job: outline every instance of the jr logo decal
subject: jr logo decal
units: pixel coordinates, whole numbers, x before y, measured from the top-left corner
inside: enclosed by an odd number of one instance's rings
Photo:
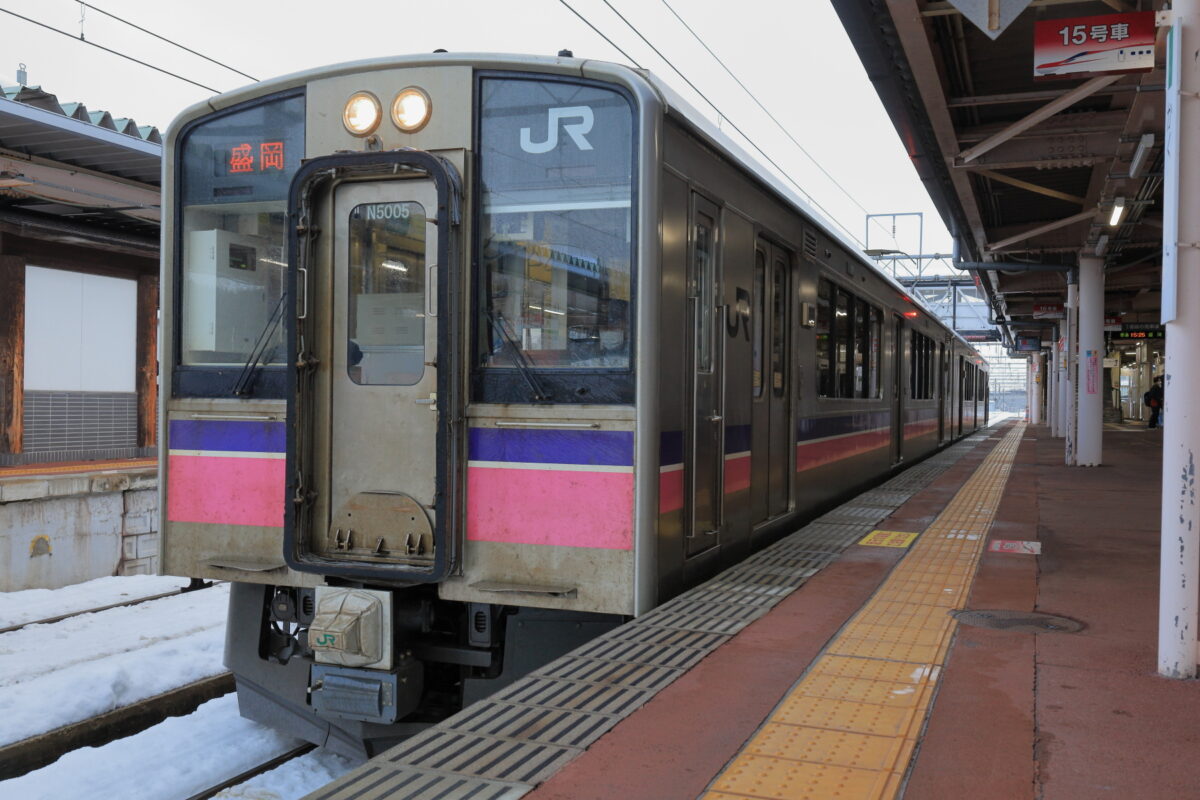
[[[522,128],[520,132],[520,147],[526,152],[533,154],[547,153],[558,146],[558,129],[561,121],[563,128],[577,147],[582,151],[593,150],[592,146],[585,137],[594,125],[594,117],[592,109],[587,106],[549,108],[548,113],[547,138],[541,142],[532,142],[530,128]],[[572,119],[580,121],[567,123],[567,121]]]
[[[315,643],[316,646],[325,646],[323,647],[334,646],[336,643],[336,636],[331,634],[323,634]]]

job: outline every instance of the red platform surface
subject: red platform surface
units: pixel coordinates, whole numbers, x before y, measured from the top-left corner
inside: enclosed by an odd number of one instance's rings
[[[1087,626],[1079,633],[1025,633],[960,625],[902,796],[909,799],[1134,798],[1144,800],[1200,797],[1200,684],[1157,677],[1156,660],[1161,431],[1105,430],[1104,467],[1071,469],[1062,465],[1063,443],[1042,427],[1027,428],[989,538],[1041,541],[1043,555],[985,552],[967,607],[1047,612],[1077,619]],[[891,548],[854,548],[596,742],[589,751],[526,797],[547,800],[696,798],[753,733],[838,629],[869,597],[904,551]],[[977,448],[878,526],[884,530],[919,531],[929,524],[992,447],[991,441]]]

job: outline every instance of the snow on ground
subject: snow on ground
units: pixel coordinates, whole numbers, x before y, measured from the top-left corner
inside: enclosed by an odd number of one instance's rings
[[[0,594],[0,629],[131,600],[166,593],[188,585],[190,579],[171,576],[139,576],[106,577],[56,589],[32,589]]]
[[[119,798],[123,800],[180,800],[297,747],[302,743],[238,716],[236,697],[231,694],[205,703],[191,715],[169,719],[141,733],[95,748],[84,748],[65,755],[55,763],[15,779],[0,782],[0,797],[24,800],[63,800],[67,798]],[[310,761],[303,775],[279,779],[279,786],[270,785],[271,790],[288,792],[278,798],[295,798],[320,785],[356,765],[325,753]],[[277,794],[264,793],[221,796],[276,800]]]
[[[253,778],[214,795],[217,800],[296,800],[324,786],[362,763],[321,749],[318,749]],[[5,785],[0,782],[0,793]]]
[[[0,746],[82,720],[224,671],[222,661],[228,585],[219,586],[137,605],[77,616],[53,624],[35,625],[0,635]]]

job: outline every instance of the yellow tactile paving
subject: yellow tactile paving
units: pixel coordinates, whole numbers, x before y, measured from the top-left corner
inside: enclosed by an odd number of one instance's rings
[[[744,754],[728,767],[712,786],[715,791],[757,798],[793,798],[797,800],[827,800],[835,798],[877,797],[892,775],[887,771],[849,768],[794,760]]]
[[[794,694],[785,699],[772,715],[771,720],[783,723],[828,729],[834,731],[846,731],[887,736],[904,736],[908,728],[911,716],[907,709]]]
[[[883,770],[889,770],[896,762],[905,745],[904,740],[889,736],[879,736],[848,732],[838,732],[778,723],[767,723],[747,748],[748,752],[758,755],[796,760],[797,754],[805,761],[832,765]]]
[[[761,728],[713,784],[703,800],[800,800],[804,798],[895,798],[901,790],[910,760],[917,745],[957,623],[948,612],[963,607],[1025,425],[1018,423],[993,450],[926,531],[922,533],[877,592],[835,638]]]

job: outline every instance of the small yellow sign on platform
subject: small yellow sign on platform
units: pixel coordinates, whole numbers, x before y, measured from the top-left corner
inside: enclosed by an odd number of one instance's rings
[[[908,548],[918,535],[917,533],[875,530],[857,543],[861,545],[900,548]]]

